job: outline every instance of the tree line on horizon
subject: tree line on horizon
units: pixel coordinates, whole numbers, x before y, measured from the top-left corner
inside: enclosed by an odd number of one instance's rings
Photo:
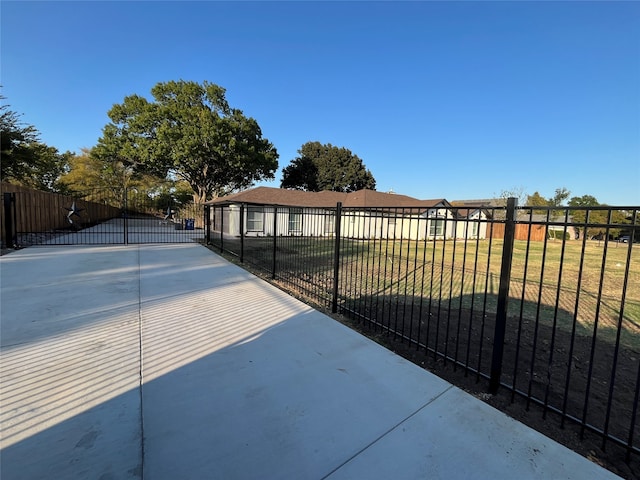
[[[250,187],[258,181],[275,179],[279,155],[273,144],[264,137],[257,121],[227,103],[224,88],[209,82],[199,83],[181,80],[156,84],[151,90],[152,100],[136,94],[125,97],[122,103],[116,104],[107,112],[110,120],[94,147],[82,150],[79,156],[69,151],[62,153],[41,141],[37,129],[20,121],[20,115],[3,102],[0,108],[1,167],[0,176],[3,180],[40,190],[69,194],[80,194],[91,189],[110,189],[116,199],[127,187],[151,191],[160,198],[170,196],[201,202]],[[310,141],[301,146],[298,153],[282,171],[281,188],[314,191],[330,190],[344,192],[376,188],[376,180],[359,157],[346,148]],[[521,190],[503,191],[500,197],[517,196],[528,206],[552,207],[564,205],[575,206],[599,206],[598,200],[590,195],[569,197],[571,193],[565,188],[558,188],[553,196],[545,198],[537,191],[528,196]]]

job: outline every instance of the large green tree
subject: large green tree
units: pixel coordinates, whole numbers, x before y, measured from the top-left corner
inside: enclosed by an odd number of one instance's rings
[[[376,182],[372,174],[365,166],[360,158],[344,147],[336,147],[330,144],[322,144],[318,142],[309,142],[304,144],[298,152],[299,156],[293,159],[288,166],[283,169],[282,188],[287,188],[311,191],[329,190],[333,191],[348,192],[364,189],[375,189]]]
[[[274,173],[278,166],[276,148],[264,137],[256,120],[245,116],[241,110],[230,107],[225,98],[225,89],[208,81],[201,84],[181,80],[157,84],[151,91],[154,100],[150,101],[138,95],[127,96],[121,104],[117,104],[108,112],[111,122],[105,126],[94,152],[96,157],[105,161],[118,161],[139,171],[143,171],[163,177],[174,175],[188,182],[195,192],[196,201],[200,201],[251,186],[255,181],[274,178]]]
[[[527,195],[526,206],[552,207],[561,207],[566,199],[569,197],[570,193],[566,188],[562,187],[556,189],[553,197],[545,198],[537,190],[531,195]]]
[[[62,187],[58,182],[59,178],[67,170],[69,158],[74,154],[70,152],[61,153],[55,148],[40,142],[39,133],[34,126],[21,122],[19,114],[11,110],[8,104],[3,104],[0,108],[0,154],[1,158],[0,167],[0,177],[4,181],[8,181],[39,190],[52,191],[61,191]],[[0,96],[0,100],[4,101],[6,97]]]
[[[532,195],[527,195],[526,206],[533,207],[547,207],[551,206],[549,200],[545,198],[536,190]],[[535,213],[542,214],[546,213],[546,210],[542,209],[537,209],[532,211]]]
[[[595,196],[587,195],[575,196],[570,199],[568,203],[569,207],[587,207],[571,209],[571,213],[573,220],[577,224],[585,223],[588,225],[596,225],[587,228],[576,226],[579,234],[600,239],[607,233],[613,237],[617,237],[621,233],[621,228],[611,228],[607,229],[604,225],[609,223],[620,224],[625,224],[630,223],[630,219],[626,216],[625,212],[618,210],[589,209],[589,207],[607,206],[604,204],[600,204]]]
[[[71,152],[60,153],[56,148],[39,142],[34,142],[27,147],[31,160],[28,167],[17,181],[22,185],[39,190],[62,193],[66,192],[65,186],[60,181],[61,177],[68,171],[70,159],[75,155]]]
[[[33,153],[28,146],[38,141],[38,133],[34,126],[21,123],[19,114],[11,110],[7,104],[0,105],[0,140],[1,148],[0,153],[2,160],[0,163],[0,175],[3,180],[15,179],[19,180],[27,173],[33,161]],[[0,100],[4,101],[6,97],[0,96]]]

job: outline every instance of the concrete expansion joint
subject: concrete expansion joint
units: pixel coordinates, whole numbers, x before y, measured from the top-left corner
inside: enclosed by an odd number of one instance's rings
[[[354,459],[370,448],[396,429],[419,413],[423,410],[455,387],[452,384],[420,407],[376,438],[339,465],[322,478],[322,480],[328,479],[331,476]]]
[[[144,380],[143,373],[143,346],[142,323],[142,270],[140,256],[140,246],[138,246],[137,250],[138,284],[138,310],[137,314],[138,318],[139,364],[139,382],[138,389],[139,393],[140,437],[140,467],[139,469],[140,479],[144,479],[145,450],[144,413],[143,384]]]

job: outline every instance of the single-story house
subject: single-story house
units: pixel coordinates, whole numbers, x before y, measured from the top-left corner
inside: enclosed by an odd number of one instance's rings
[[[487,211],[480,208],[465,209],[454,207],[445,199],[421,200],[408,196],[365,189],[350,193],[326,191],[310,192],[264,187],[259,187],[215,199],[207,203],[211,208],[213,231],[233,236],[240,236],[241,227],[245,236],[334,236],[335,228],[337,203],[342,203],[341,224],[341,233],[344,237],[366,239],[372,238],[419,239],[485,238],[487,227]]]

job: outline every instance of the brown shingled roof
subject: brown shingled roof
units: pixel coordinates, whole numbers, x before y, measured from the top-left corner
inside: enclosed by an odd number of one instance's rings
[[[346,207],[424,207],[432,207],[442,203],[446,203],[446,199],[425,200],[421,200],[404,195],[392,194],[365,189],[347,194],[347,200],[342,204]]]
[[[235,203],[241,203],[267,205],[308,207],[334,207],[338,202],[342,202],[344,207],[358,207],[379,208],[388,207],[392,208],[413,207],[429,208],[441,204],[447,205],[446,199],[421,200],[403,195],[385,193],[366,189],[348,193],[328,191],[314,192],[309,192],[268,187],[257,187],[242,192],[218,198],[207,203],[211,205],[217,205]]]
[[[262,186],[218,198],[208,202],[206,204],[215,205],[237,203],[243,203],[265,205],[312,207],[334,207],[339,202],[344,202],[346,198],[346,193],[326,191],[318,192],[309,192],[268,187]]]

